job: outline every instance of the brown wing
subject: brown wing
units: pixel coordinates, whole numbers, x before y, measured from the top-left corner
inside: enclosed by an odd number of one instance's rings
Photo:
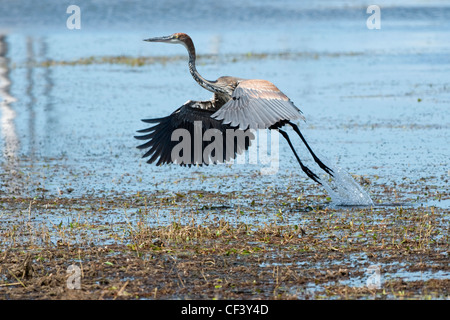
[[[211,117],[217,120],[222,120],[223,123],[238,127],[242,130],[249,128],[254,129],[265,129],[283,120],[289,120],[304,119],[301,111],[291,102],[289,98],[285,95],[274,85],[270,82],[265,80],[245,80],[240,82],[233,92],[231,99],[216,112]]]
[[[190,100],[167,117],[152,119],[146,119],[141,121],[153,124],[155,124],[149,128],[137,131],[145,134],[134,137],[140,140],[148,140],[143,144],[140,145],[136,148],[149,150],[142,157],[150,157],[147,163],[152,163],[156,161],[156,165],[172,163],[176,163],[183,166],[187,165],[200,164],[198,165],[224,162],[235,158],[237,154],[241,154],[251,146],[251,141],[255,138],[252,132],[244,132],[210,117],[215,111],[214,107],[210,101],[192,101]],[[201,140],[209,129],[216,130],[220,135],[218,143],[222,145],[222,152],[219,154],[212,154],[213,158],[204,158],[204,153],[205,149],[211,142]],[[172,152],[179,143],[178,139],[172,140],[173,134],[177,129],[181,129],[188,133],[191,142],[187,149],[182,151],[190,155],[179,159],[173,158]],[[197,135],[201,135],[200,140],[199,149],[196,149],[196,144],[194,140]]]

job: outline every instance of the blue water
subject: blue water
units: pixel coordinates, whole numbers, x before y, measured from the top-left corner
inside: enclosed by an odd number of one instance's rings
[[[168,190],[244,190],[273,185],[281,187],[311,183],[301,171],[287,144],[280,139],[280,166],[277,174],[254,177],[260,167],[237,165],[186,169],[173,166],[157,167],[145,164],[133,135],[145,126],[139,119],[167,115],[189,99],[209,99],[211,95],[192,81],[185,59],[137,67],[121,64],[61,65],[42,67],[41,62],[68,62],[91,57],[187,56],[183,46],[144,43],[141,39],[184,31],[192,36],[199,55],[213,55],[199,60],[199,70],[205,78],[214,79],[223,75],[272,80],[304,113],[308,122],[299,123],[311,146],[347,172],[371,179],[373,188],[382,183],[399,184],[408,181],[419,186],[421,178],[449,198],[450,108],[450,5],[444,1],[381,1],[381,30],[370,30],[366,27],[367,3],[363,1],[316,1],[309,3],[294,1],[231,1],[210,3],[206,1],[76,1],[81,10],[81,30],[69,30],[66,26],[68,4],[60,1],[6,1],[0,7],[1,55],[0,59],[1,141],[0,195],[7,196],[47,194],[75,196],[101,192],[105,193]],[[416,198],[406,189],[402,196]],[[293,138],[295,145],[301,149],[300,141]]]

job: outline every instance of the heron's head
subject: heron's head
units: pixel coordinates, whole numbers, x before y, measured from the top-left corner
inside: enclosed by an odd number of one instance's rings
[[[167,36],[157,37],[146,39],[144,39],[144,41],[151,42],[155,42],[174,43],[179,43],[185,45],[189,42],[192,42],[191,38],[186,34],[184,33],[174,33],[174,34]]]

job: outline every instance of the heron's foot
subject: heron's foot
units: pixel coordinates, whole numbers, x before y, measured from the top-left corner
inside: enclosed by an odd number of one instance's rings
[[[323,184],[320,182],[320,178],[313,172],[310,169],[303,165],[301,165],[302,170],[306,173],[307,176],[313,180],[321,185]]]
[[[333,174],[333,170],[331,169],[322,162],[319,158],[315,157],[314,158],[315,162],[319,165],[319,167],[331,176],[334,177]]]

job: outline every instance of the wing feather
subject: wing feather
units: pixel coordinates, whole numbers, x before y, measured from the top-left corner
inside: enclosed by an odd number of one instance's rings
[[[166,117],[151,119],[144,119],[143,122],[153,124],[153,126],[137,131],[145,134],[134,137],[139,140],[148,140],[136,148],[147,149],[142,157],[149,157],[147,163],[152,163],[156,162],[156,165],[166,164],[175,162],[180,165],[206,164],[223,162],[234,158],[249,148],[251,142],[255,137],[250,131],[247,135],[249,138],[242,143],[235,143],[234,139],[227,139],[226,130],[229,129],[239,130],[237,120],[230,120],[237,125],[228,124],[213,118],[211,116],[216,110],[211,101],[189,101]],[[222,155],[217,155],[213,158],[203,159],[203,151],[213,141],[201,141],[201,148],[202,156],[196,158],[194,152],[194,121],[201,121],[202,138],[207,129],[217,129],[221,132],[223,153]],[[190,151],[190,159],[184,158],[183,161],[172,159],[172,150],[181,141],[172,141],[172,133],[178,129],[184,129],[189,132],[191,139],[190,150],[183,150],[183,152]],[[231,154],[227,154],[227,143],[234,143],[234,150]],[[201,159],[200,164],[197,159]]]
[[[239,126],[239,129],[244,130],[247,128],[256,129],[266,129],[279,122],[284,120],[289,121],[289,120],[304,119],[301,111],[293,104],[291,100],[274,85],[270,82],[265,80],[242,80],[238,85],[233,92],[231,99],[212,115],[211,117],[224,123],[228,123],[234,126]]]

